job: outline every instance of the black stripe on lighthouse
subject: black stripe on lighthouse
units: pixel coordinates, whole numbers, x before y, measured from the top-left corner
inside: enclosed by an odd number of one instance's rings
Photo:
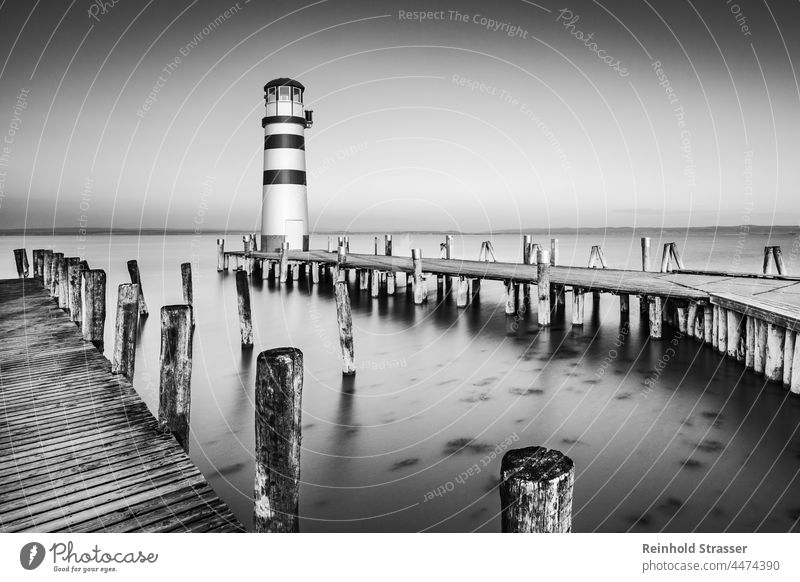
[[[289,134],[272,134],[264,137],[264,150],[271,149],[286,148],[304,150],[305,148],[303,135]]]
[[[263,174],[263,185],[275,185],[279,184],[306,185],[306,172],[302,170],[280,169],[282,170],[266,170]]]

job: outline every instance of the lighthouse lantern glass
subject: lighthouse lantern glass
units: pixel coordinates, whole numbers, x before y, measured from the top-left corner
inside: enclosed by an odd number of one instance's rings
[[[293,101],[300,103],[302,103],[302,94],[300,89],[295,87],[294,89],[293,87]]]
[[[287,101],[291,99],[290,94],[290,90],[291,88],[286,86],[283,86],[279,87],[279,100],[283,101]]]
[[[270,103],[275,102],[276,98],[275,89],[275,87],[269,87],[267,93],[267,102]]]

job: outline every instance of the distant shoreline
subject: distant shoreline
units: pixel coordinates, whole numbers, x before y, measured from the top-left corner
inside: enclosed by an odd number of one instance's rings
[[[355,231],[345,232],[349,235],[384,234],[401,235],[434,235],[441,234],[464,235],[487,235],[544,234],[552,233],[569,234],[593,234],[601,232],[621,233],[696,232],[739,233],[745,231],[751,234],[765,234],[776,233],[789,234],[800,233],[800,225],[734,225],[736,226],[664,227],[584,227],[501,229],[490,231],[419,230]],[[81,231],[77,228],[37,228],[0,230],[0,236],[61,236],[82,234],[86,236],[121,235],[159,236],[178,235],[191,235],[198,234],[192,229],[131,229],[123,228],[115,229],[103,228],[85,229]],[[247,230],[229,230],[225,231],[207,230],[199,234],[204,235],[238,235],[248,232]],[[327,230],[312,232],[312,236],[341,235],[344,231]]]

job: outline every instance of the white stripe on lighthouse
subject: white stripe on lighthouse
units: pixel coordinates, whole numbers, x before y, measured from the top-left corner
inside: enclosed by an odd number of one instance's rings
[[[298,149],[278,148],[276,149],[269,149],[264,151],[264,166],[265,170],[278,170],[282,169],[306,171],[304,151]]]

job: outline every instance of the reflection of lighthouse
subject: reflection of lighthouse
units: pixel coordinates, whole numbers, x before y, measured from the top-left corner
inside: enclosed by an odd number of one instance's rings
[[[265,85],[266,115],[263,119],[264,139],[263,205],[262,209],[261,248],[265,251],[280,250],[282,242],[288,242],[290,248],[308,250],[308,217],[306,179],[304,129],[312,125],[312,111],[304,111],[303,104],[304,85],[294,80],[283,77],[271,81]]]

